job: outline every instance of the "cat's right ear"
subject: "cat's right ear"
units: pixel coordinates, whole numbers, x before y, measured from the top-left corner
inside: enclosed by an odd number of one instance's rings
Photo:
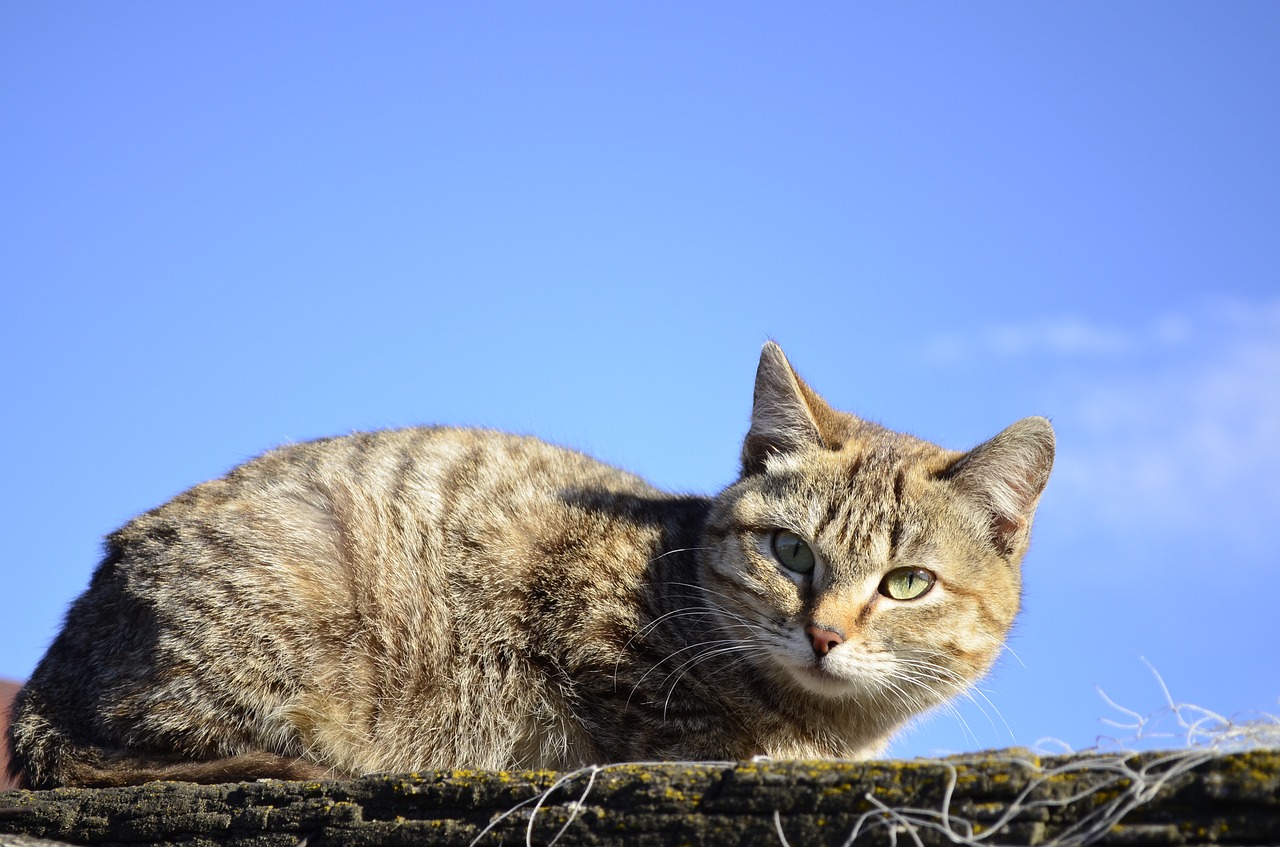
[[[803,448],[828,446],[822,435],[821,420],[833,414],[822,399],[800,379],[777,344],[769,340],[763,347],[756,377],[750,430],[744,441],[742,452],[742,472],[744,476],[762,471],[770,455],[793,453]]]

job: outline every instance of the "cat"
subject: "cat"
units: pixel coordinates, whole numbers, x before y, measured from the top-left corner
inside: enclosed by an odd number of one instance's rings
[[[1046,418],[1026,417],[968,453],[953,452],[833,409],[798,376],[776,343],[762,350],[739,478],[713,498],[666,493],[629,473],[533,438],[475,429],[428,427],[364,433],[279,447],[136,518],[107,538],[104,558],[12,709],[11,769],[30,787],[119,785],[158,779],[219,782],[266,778],[317,778],[432,769],[563,769],[611,761],[875,757],[903,722],[965,690],[990,669],[1020,606],[1020,563],[1054,456],[1054,433]]]

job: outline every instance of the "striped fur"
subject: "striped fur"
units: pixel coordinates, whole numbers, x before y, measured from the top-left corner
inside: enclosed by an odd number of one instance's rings
[[[558,768],[625,760],[875,755],[904,721],[968,688],[994,661],[1019,605],[1019,565],[1053,456],[1052,430],[1042,418],[1025,419],[969,453],[955,453],[833,410],[797,376],[775,344],[762,352],[741,478],[715,497],[676,496],[578,453],[529,438],[471,429],[422,428],[366,433],[278,448],[131,521],[108,538],[105,557],[13,709],[12,766],[31,786],[124,784],[154,779],[218,781],[259,777],[310,777],[443,768]],[[900,567],[925,568],[937,581],[920,599],[896,601],[878,591],[887,572]],[[817,564],[807,576],[783,568],[770,546],[778,529],[796,533],[812,548]],[[820,656],[805,628],[835,633],[839,644]]]

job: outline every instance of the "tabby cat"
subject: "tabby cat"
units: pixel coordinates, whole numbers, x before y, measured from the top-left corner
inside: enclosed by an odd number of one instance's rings
[[[1025,418],[968,453],[956,453],[832,409],[798,377],[776,344],[762,349],[739,479],[713,498],[673,495],[581,454],[530,438],[472,429],[416,428],[359,434],[279,447],[132,520],[106,540],[105,557],[13,708],[12,767],[32,787],[128,784],[159,778],[211,782],[267,777],[312,778],[440,768],[569,768],[589,763],[661,759],[728,760],[756,756],[861,758],[876,755],[905,720],[969,688],[994,662],[1020,603],[1020,568],[1035,508],[1054,461],[1054,433],[1045,418]]]

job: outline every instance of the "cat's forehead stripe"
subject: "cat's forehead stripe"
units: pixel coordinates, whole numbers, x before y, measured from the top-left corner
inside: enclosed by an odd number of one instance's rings
[[[835,525],[835,543],[840,549],[860,548],[869,551],[877,547],[875,536],[886,533],[888,537],[887,554],[890,559],[895,555],[903,534],[902,516],[907,474],[906,459],[890,448],[856,455],[850,460],[843,475],[844,483],[831,492],[828,507],[815,532],[815,537],[822,537]]]
[[[903,531],[903,497],[906,474],[905,468],[899,467],[895,475],[893,488],[894,498],[894,507],[892,513],[889,535],[889,549],[888,556],[890,560],[895,559],[902,539]]]

